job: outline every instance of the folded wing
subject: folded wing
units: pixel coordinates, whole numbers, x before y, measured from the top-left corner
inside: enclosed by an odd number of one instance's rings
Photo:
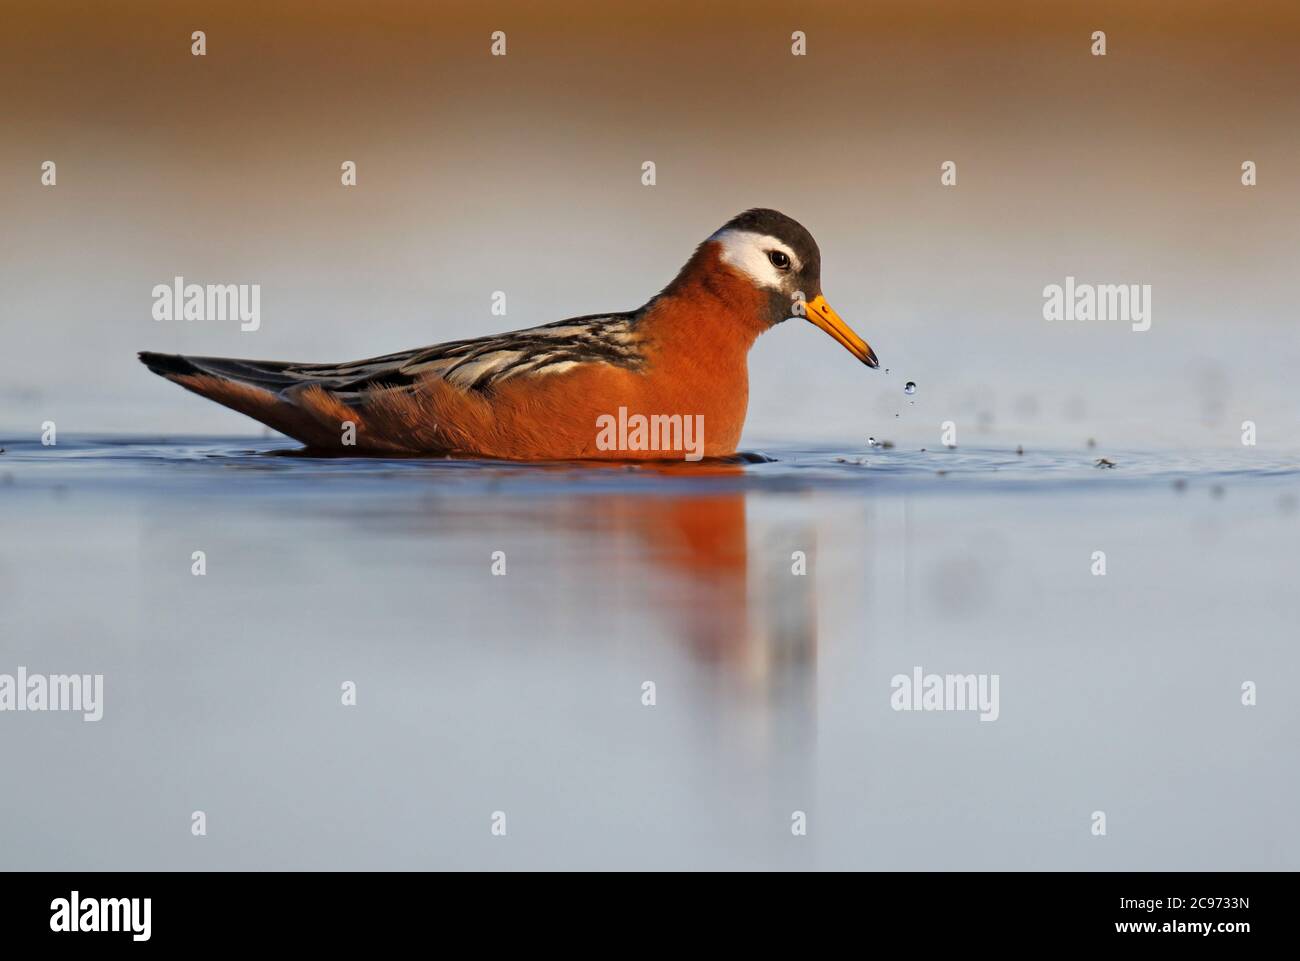
[[[351,406],[364,406],[368,393],[383,388],[408,388],[433,377],[466,391],[489,392],[497,385],[512,378],[560,373],[582,363],[599,362],[636,369],[643,361],[637,344],[634,313],[583,317],[483,338],[456,341],[360,360],[335,364],[316,364],[141,352],[140,359],[154,372],[168,378],[207,375],[278,394],[289,388],[318,386]]]

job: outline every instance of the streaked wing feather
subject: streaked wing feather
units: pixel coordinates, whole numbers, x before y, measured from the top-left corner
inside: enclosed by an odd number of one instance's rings
[[[410,387],[432,375],[464,390],[485,391],[512,377],[559,373],[581,363],[605,363],[636,369],[643,363],[635,330],[635,313],[583,317],[487,337],[455,341],[340,364],[313,364],[188,356],[185,361],[195,369],[277,392],[294,387],[315,385],[339,395],[345,401],[359,401],[367,390]]]

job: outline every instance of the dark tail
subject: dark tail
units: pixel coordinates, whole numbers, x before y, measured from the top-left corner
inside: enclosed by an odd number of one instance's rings
[[[289,373],[289,369],[304,366],[280,361],[263,361],[213,357],[196,357],[141,351],[138,357],[151,371],[165,377],[208,375],[275,392],[296,384],[311,383],[311,378],[298,373]]]
[[[203,373],[185,357],[181,355],[167,354],[145,351],[139,351],[138,358],[153,372],[161,376],[192,374],[198,374]]]

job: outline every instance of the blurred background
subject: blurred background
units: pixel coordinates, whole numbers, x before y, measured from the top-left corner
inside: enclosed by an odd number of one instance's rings
[[[748,445],[781,438],[859,444],[869,435],[924,447],[952,419],[962,443],[1239,446],[1241,420],[1256,420],[1260,446],[1294,444],[1300,404],[1291,388],[1300,348],[1294,329],[1295,258],[1300,237],[1300,8],[1294,4],[953,2],[655,4],[419,2],[4,3],[0,51],[0,430],[33,436],[45,419],[65,430],[261,434],[260,425],[162,383],[134,361],[138,349],[312,361],[346,359],[640,304],[666,284],[700,239],[750,205],[776,206],[806,224],[822,244],[827,298],[875,347],[889,373],[866,371],[810,324],[789,323],[760,339],[752,355]],[[233,322],[153,321],[151,288],[178,275],[193,283],[261,283],[262,329],[243,334]],[[1153,328],[1134,334],[1125,321],[1045,322],[1042,289],[1070,275],[1082,282],[1151,284]],[[507,32],[507,57],[488,55],[493,30]],[[956,162],[958,186],[940,187],[940,163]],[[340,186],[340,164],[356,162],[358,186]],[[1108,56],[1091,56],[1092,31],[1106,31]],[[807,33],[807,57],[790,55],[792,31]],[[43,161],[57,162],[57,187],[40,185]],[[1244,160],[1258,164],[1258,186],[1240,185]],[[190,55],[192,31],[206,31],[207,56]],[[494,290],[507,293],[508,316],[490,315]],[[657,185],[641,185],[641,163],[657,163]]]

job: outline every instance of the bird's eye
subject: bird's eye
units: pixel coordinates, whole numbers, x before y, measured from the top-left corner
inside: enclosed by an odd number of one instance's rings
[[[790,258],[783,252],[774,250],[767,253],[772,264],[779,269],[784,270],[789,268],[790,264]]]

